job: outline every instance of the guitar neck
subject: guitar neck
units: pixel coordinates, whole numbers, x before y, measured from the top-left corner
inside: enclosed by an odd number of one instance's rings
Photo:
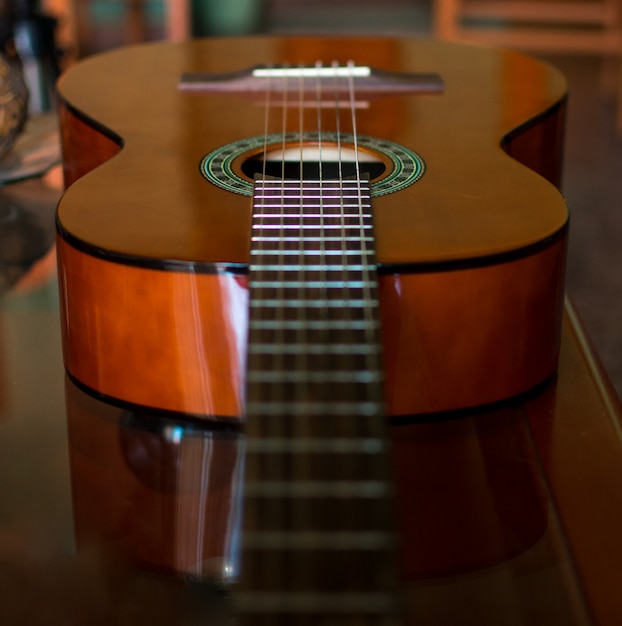
[[[336,182],[260,180],[255,182],[250,277],[250,323],[247,374],[247,464],[244,507],[243,570],[237,607],[242,615],[271,617],[281,615],[289,623],[298,623],[294,617],[333,620],[338,616],[372,624],[391,623],[395,612],[394,541],[382,385],[377,287],[369,183],[357,181]]]

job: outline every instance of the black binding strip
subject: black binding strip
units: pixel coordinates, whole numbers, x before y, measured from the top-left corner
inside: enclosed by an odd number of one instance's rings
[[[200,274],[223,274],[246,275],[249,267],[243,263],[215,263],[151,258],[106,250],[83,241],[75,237],[62,227],[57,216],[56,225],[60,237],[74,248],[91,256],[110,262],[136,267],[160,271],[185,272]],[[458,260],[411,263],[391,263],[379,264],[377,270],[379,275],[428,273],[463,270],[503,264],[525,258],[542,251],[554,245],[567,234],[568,220],[562,228],[550,237],[522,248],[497,254]]]
[[[247,265],[234,263],[214,263],[169,259],[152,258],[107,250],[84,241],[74,236],[62,226],[57,215],[56,222],[57,232],[63,240],[77,250],[95,258],[114,263],[134,267],[160,271],[201,274],[231,274],[242,275],[247,274]]]
[[[186,425],[193,424],[201,430],[208,430],[237,433],[243,431],[244,425],[243,419],[220,416],[185,413],[143,405],[115,398],[99,392],[78,380],[66,370],[67,377],[76,388],[98,402],[138,415],[156,420],[179,423]],[[525,403],[541,394],[545,388],[554,383],[557,377],[557,373],[553,373],[531,388],[505,399],[481,405],[442,411],[417,414],[387,415],[390,426],[395,427],[455,420],[484,415],[510,409],[517,410],[522,410]]]
[[[523,410],[524,404],[542,393],[545,388],[554,383],[557,377],[557,373],[553,373],[531,388],[508,398],[481,405],[442,411],[417,414],[389,415],[389,424],[393,427],[431,423],[477,417],[505,410]]]
[[[61,96],[62,105],[67,109],[69,113],[115,143],[122,148],[124,145],[124,141],[122,137],[104,125],[84,113],[79,109],[75,107]]]
[[[511,251],[479,257],[446,261],[411,263],[379,264],[378,269],[378,274],[408,274],[442,272],[449,271],[465,270],[489,266],[501,265],[510,262],[519,260],[533,255],[553,246],[566,236],[568,229],[568,219],[560,230],[549,237],[530,245]]]
[[[77,389],[99,402],[106,405],[116,407],[120,409],[137,415],[184,424],[192,423],[204,430],[213,430],[238,432],[242,430],[243,423],[241,418],[180,412],[172,410],[153,407],[116,398],[100,392],[83,383],[66,370],[67,378]]]
[[[561,108],[566,106],[568,99],[567,92],[559,101],[544,111],[536,115],[517,127],[508,132],[502,139],[500,144],[503,150],[505,151],[508,144],[515,138],[531,128],[553,116],[553,115],[558,113]]]

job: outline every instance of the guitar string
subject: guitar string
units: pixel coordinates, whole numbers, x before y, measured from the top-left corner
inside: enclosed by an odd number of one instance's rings
[[[266,221],[266,193],[265,184],[267,171],[268,151],[268,143],[272,105],[272,74],[268,72],[264,96],[264,131],[261,182],[257,185],[257,177],[255,177],[256,191],[255,195],[260,197],[258,203],[255,197],[253,209],[253,232],[259,235],[254,245],[258,254],[250,259],[251,264],[263,264],[264,255],[269,247],[264,236],[264,228]],[[255,437],[262,429],[262,425],[258,422],[264,418],[262,414],[248,416],[246,428],[255,432]],[[266,297],[266,290],[262,285],[257,286],[250,283],[249,288],[249,296],[260,301]],[[253,455],[254,468],[257,473],[252,479],[259,480],[265,461],[263,456]],[[262,354],[255,355],[248,354],[247,359],[255,359],[252,368],[263,367],[264,358]],[[265,343],[267,332],[262,329],[253,332],[259,343]],[[252,514],[257,518],[262,518],[261,504],[256,500]],[[251,508],[245,503],[244,522],[247,528]],[[249,460],[247,460],[244,474],[246,475],[244,482],[248,479],[248,475],[252,470]],[[251,574],[248,579],[251,591],[256,583]],[[254,267],[254,273],[261,280],[263,271]],[[261,395],[254,390],[253,401],[262,400]],[[242,566],[248,570],[248,559]],[[252,373],[251,368],[247,367],[247,372]],[[249,421],[255,418],[255,424]],[[251,382],[254,387],[256,383]]]
[[[267,84],[264,97],[264,132],[263,149],[262,172],[262,179],[266,180],[266,173],[268,149],[269,124],[271,109],[271,102],[272,80],[271,74],[268,71],[267,80]],[[265,194],[262,194],[262,209],[263,207]],[[263,246],[263,241],[261,245]]]
[[[333,61],[331,66],[335,69],[333,82],[334,92],[334,103],[337,151],[338,182],[339,188],[339,199],[340,207],[339,212],[340,234],[341,240],[340,244],[341,250],[341,281],[344,286],[343,289],[342,299],[347,302],[347,284],[348,272],[346,268],[347,250],[346,237],[347,233],[345,228],[344,213],[345,209],[344,204],[344,176],[341,116],[340,105],[341,107],[340,94],[341,88],[337,70],[339,65],[337,61]],[[343,313],[344,321],[352,321],[350,307],[346,307]],[[338,424],[340,430],[335,436],[347,436],[347,433],[341,432],[341,424]],[[351,324],[348,324],[348,329],[343,333],[351,335]],[[343,361],[348,362],[350,357],[345,357]]]
[[[298,299],[302,304],[297,310],[298,331],[296,343],[298,347],[295,358],[295,371],[308,372],[309,363],[304,348],[309,340],[306,331],[307,314],[306,299],[308,295],[304,282],[305,276],[304,260],[305,232],[304,225],[305,217],[304,146],[304,113],[305,85],[304,78],[301,71],[298,80],[298,122],[299,144],[299,190],[298,223],[299,227],[298,242],[298,253],[296,278]],[[291,513],[294,529],[303,528],[305,520],[308,516],[307,507],[305,500],[299,499],[290,503],[292,507]],[[305,480],[305,474],[307,455],[292,455],[291,479],[301,481]],[[304,586],[302,579],[309,574],[305,569],[301,559],[295,558],[292,564],[294,584]],[[303,403],[308,400],[308,383],[303,375],[301,381],[295,384],[294,398],[296,402]],[[304,437],[307,429],[307,417],[293,419],[293,431],[291,435],[295,439]]]
[[[339,63],[333,59],[332,66],[335,70],[333,79],[335,124],[337,147],[337,166],[338,170],[339,202],[340,206],[337,215],[340,225],[341,240],[340,245],[342,251],[340,262],[342,268],[341,273],[342,293],[341,298],[347,302],[347,276],[346,263],[347,255],[343,254],[346,245],[345,240],[346,232],[344,226],[344,173],[342,148],[340,98],[340,83],[337,70]],[[333,437],[347,437],[348,433],[343,433],[343,418],[336,423],[331,433]],[[348,474],[344,455],[340,455],[337,460],[338,466],[336,470],[339,476]],[[346,311],[338,313],[346,319],[349,317],[350,307],[346,307]],[[343,367],[343,363],[349,361],[349,356],[339,358],[339,367]],[[345,520],[344,527],[353,527],[352,520]],[[339,394],[339,402],[345,399]]]
[[[265,241],[264,232],[264,227],[266,223],[265,212],[266,214],[266,198],[267,192],[266,188],[268,160],[269,144],[270,118],[272,109],[273,89],[272,77],[269,73],[266,91],[266,103],[264,137],[264,150],[262,166],[262,187],[261,196],[262,200],[261,207],[261,227],[260,231],[262,235],[261,247],[265,254],[265,250],[270,248],[269,243]],[[263,287],[261,289],[262,299],[266,297],[267,288]],[[259,258],[264,258],[262,254]]]
[[[319,276],[321,285],[319,298],[323,305],[320,309],[320,322],[322,327],[317,340],[324,347],[318,358],[320,371],[328,371],[328,352],[326,347],[328,343],[327,319],[328,303],[327,274],[325,267],[327,261],[326,246],[324,239],[326,221],[325,217],[323,177],[324,173],[323,164],[323,141],[322,134],[323,130],[322,107],[323,102],[322,79],[319,75],[316,79],[316,116],[318,143],[318,184],[319,202],[318,213],[319,217],[318,222],[319,226],[318,233],[319,262],[320,272]],[[316,67],[322,67],[322,61],[316,61]]]
[[[298,79],[298,95],[299,163],[299,192],[298,223],[299,228],[298,239],[298,255],[297,264],[298,268],[296,281],[298,285],[297,290],[299,302],[305,302],[305,291],[303,287],[304,273],[304,254],[303,250],[305,242],[304,217],[305,207],[304,196],[305,192],[304,175],[304,87],[305,89],[304,78],[301,73]],[[307,365],[304,353],[304,346],[308,339],[305,332],[306,308],[303,304],[297,310],[298,325],[297,340],[297,345],[303,348],[298,350],[295,358],[297,371],[307,372]],[[305,396],[305,389],[300,386],[305,385],[304,381],[298,385],[295,397],[304,400]],[[301,427],[299,421],[296,426]]]
[[[266,206],[266,191],[265,184],[267,173],[268,151],[270,120],[272,108],[272,76],[270,72],[267,73],[267,84],[265,88],[264,101],[264,131],[263,148],[262,171],[261,180],[263,181],[261,187],[258,191],[260,199],[259,208],[254,207],[252,212],[258,212],[257,221],[258,223],[260,236],[257,245],[258,254],[256,259],[261,260],[267,248],[269,250],[269,244],[265,240],[264,233]],[[256,288],[251,285],[256,295],[260,300],[265,298],[266,289],[263,287]],[[257,359],[261,362],[261,357]]]
[[[260,263],[265,262],[264,254],[273,255],[273,249],[277,249],[277,265],[282,264],[284,246],[283,237],[283,212],[281,211],[279,221],[279,231],[281,235],[277,246],[266,240],[264,228],[269,221],[271,212],[265,205],[274,203],[268,198],[271,194],[268,182],[268,164],[270,144],[269,140],[270,122],[272,115],[272,100],[276,89],[270,74],[268,74],[265,96],[265,101],[262,179],[259,191],[260,199],[258,215],[258,221],[260,237],[258,248],[260,254],[256,257]],[[281,269],[277,270],[277,281],[266,281],[271,271],[260,269],[258,274],[262,283],[258,288],[252,285],[254,297],[260,301],[270,299],[283,300],[283,273]],[[267,476],[281,473],[282,458],[278,455],[255,455],[253,461],[257,474],[252,478],[261,481]],[[252,430],[259,436],[271,429],[274,437],[281,438],[283,433],[278,430],[282,427],[280,420],[271,420],[269,415],[262,412],[254,417],[257,423],[252,426]],[[262,577],[272,578],[277,584],[284,580],[285,569],[281,559],[271,559],[267,562],[261,559],[261,567],[258,571]],[[261,356],[257,361],[262,371],[268,361],[276,371],[284,371],[284,356],[281,351],[275,349],[265,361]],[[284,312],[283,307],[277,306],[275,311],[276,330],[273,337],[276,346],[283,344]],[[277,403],[281,401],[278,385],[263,385],[259,395],[260,400]],[[284,77],[283,98],[281,121],[282,141],[284,146],[288,112],[288,102],[287,77]],[[265,508],[255,503],[255,515],[261,525],[272,524],[274,520]],[[259,343],[266,343],[269,335],[259,338]],[[281,180],[284,181],[284,165],[282,164]],[[281,196],[284,192],[284,182],[282,182]],[[263,584],[260,580],[252,584]]]
[[[353,214],[344,205],[353,203],[348,196],[347,203],[343,193],[350,195],[350,184],[344,186],[343,141],[341,137],[342,132],[340,127],[339,134],[339,157],[340,171],[339,180],[342,188],[340,195],[342,208],[340,212],[341,216],[341,234],[342,268],[343,299],[350,302],[353,298],[352,289],[349,279],[353,277],[347,267],[346,259],[351,258],[346,254],[348,249],[347,236],[347,223],[346,216]],[[354,83],[350,70],[344,79],[346,89],[351,95],[350,123],[354,138],[355,184],[360,187],[356,133],[356,121],[353,95],[354,91]],[[347,344],[354,345],[358,342],[351,323],[356,316],[354,308],[351,304],[346,308],[345,316],[350,322],[347,332]],[[355,461],[354,457],[347,455],[340,459],[342,468],[340,471],[349,474],[356,475],[353,465]],[[356,363],[357,357],[351,354],[344,357],[343,366],[346,370],[353,372],[357,371]],[[348,427],[348,432],[341,434],[349,437],[360,431],[359,425],[348,421],[343,424]],[[341,88],[336,95],[336,115],[340,118],[343,97],[341,97]],[[355,386],[357,382],[352,382],[348,392],[352,401],[356,396]],[[355,529],[358,525],[355,519],[348,519],[348,526]],[[351,70],[353,63],[349,60],[346,65]],[[360,214],[362,208],[359,200],[358,213]]]
[[[278,372],[284,372],[286,368],[286,358],[282,347],[286,340],[285,327],[285,310],[284,301],[286,297],[284,284],[285,274],[283,267],[285,257],[284,253],[286,245],[284,234],[284,221],[285,207],[283,206],[279,212],[279,250],[277,286],[277,330],[275,340],[277,348],[275,352],[278,356],[275,365]],[[281,190],[280,197],[283,205],[286,187],[286,167],[285,158],[286,142],[289,107],[289,89],[288,76],[285,75],[283,85],[283,106],[281,124]],[[287,568],[283,558],[276,557],[270,559],[275,569],[275,577],[281,588],[284,588],[287,575]],[[271,473],[272,476],[284,476],[285,462],[285,455],[276,455],[277,459],[273,466],[277,473]],[[282,418],[276,420],[277,428],[272,428],[269,432],[274,433],[280,438],[286,436],[288,430]],[[288,517],[285,511],[286,503],[284,499],[280,499],[276,507],[277,520],[284,520]],[[283,383],[272,386],[277,396],[277,402],[282,402],[286,400],[283,396]],[[281,346],[280,351],[277,346]]]
[[[355,153],[355,175],[359,208],[359,233],[361,245],[362,258],[368,259],[368,248],[365,236],[365,218],[363,208],[360,165],[358,149],[358,132],[356,116],[356,105],[354,81],[352,73],[348,74],[348,87],[352,125],[353,145]],[[372,301],[371,285],[376,281],[369,262],[362,263],[363,271],[363,283],[364,295],[362,299],[371,305]],[[365,332],[366,343],[371,346],[374,340],[372,306],[364,306]],[[371,371],[376,369],[375,361],[371,353],[367,352],[366,357],[366,370]],[[349,61],[348,66],[353,68],[353,62]]]
[[[380,322],[379,293],[375,249],[375,235],[370,248],[366,235],[366,223],[372,227],[368,232],[373,233],[373,216],[371,205],[371,198],[364,203],[362,191],[360,165],[358,149],[358,132],[356,116],[356,101],[353,75],[349,72],[348,85],[352,123],[352,133],[354,138],[356,181],[359,204],[359,230],[361,257],[363,294],[362,300],[365,304],[363,308],[365,344],[377,350],[366,350],[364,356],[365,370],[370,376],[367,383],[373,387],[372,395],[366,395],[368,399],[379,407],[374,419],[365,421],[365,428],[372,427],[372,432],[366,431],[364,435],[385,438],[385,421],[382,381],[378,378],[381,374],[381,337],[376,324]],[[380,480],[387,480],[384,470],[388,457],[382,454],[373,454],[369,459],[369,463],[373,468],[373,475]],[[393,624],[397,619],[397,606],[386,615],[387,621],[382,623]],[[385,562],[395,568],[395,564],[388,556]],[[366,190],[371,196],[371,181],[366,186]],[[378,578],[377,583],[382,587],[387,583]],[[352,61],[347,64],[352,68]]]
[[[358,135],[354,81],[350,73],[348,80],[352,129],[355,158],[356,183],[359,208],[358,215],[362,274],[362,287],[364,342],[370,349],[366,350],[362,361],[365,365],[364,372],[367,378],[367,386],[366,399],[376,405],[382,401],[383,389],[378,387],[383,384],[377,379],[380,374],[380,337],[377,327],[380,313],[377,299],[379,298],[376,269],[375,246],[375,237],[369,249],[366,233],[373,233],[373,217],[371,213],[371,199],[364,204],[362,190],[361,172],[358,149]],[[375,418],[365,422],[365,436],[382,437],[384,415],[382,409]],[[384,458],[378,455],[372,455],[368,461],[374,469],[374,474],[380,479],[383,475]],[[372,228],[366,231],[365,224],[371,224]],[[371,187],[370,182],[366,187],[366,193]]]

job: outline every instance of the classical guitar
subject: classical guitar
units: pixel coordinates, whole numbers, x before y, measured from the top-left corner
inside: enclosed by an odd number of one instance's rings
[[[240,613],[273,624],[278,619],[327,617],[327,623],[392,623],[397,614],[389,479],[383,426],[387,417],[428,419],[456,410],[497,403],[537,387],[555,372],[559,343],[568,212],[559,191],[566,84],[552,68],[519,55],[428,41],[372,39],[262,38],[150,45],[104,54],[77,65],[60,82],[62,140],[67,191],[58,209],[58,242],[65,364],[71,379],[85,391],[130,407],[144,407],[224,422],[246,417],[247,464],[243,582],[237,599]]]

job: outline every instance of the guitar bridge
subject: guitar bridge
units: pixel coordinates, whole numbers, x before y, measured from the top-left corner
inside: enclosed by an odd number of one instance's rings
[[[436,73],[403,73],[386,71],[365,66],[344,65],[310,66],[254,67],[240,72],[223,74],[191,73],[182,74],[178,89],[185,91],[210,92],[219,92],[235,94],[249,94],[264,93],[267,89],[283,92],[304,92],[315,93],[319,90],[335,93],[346,93],[349,88],[349,78],[354,80],[357,96],[374,96],[410,93],[437,94],[444,92],[444,86],[441,76]]]

